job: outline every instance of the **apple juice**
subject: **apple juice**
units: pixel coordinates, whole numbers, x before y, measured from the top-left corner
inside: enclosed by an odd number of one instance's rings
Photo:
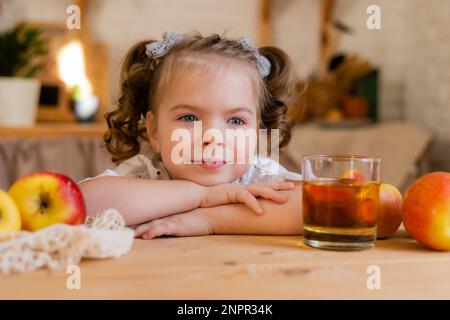
[[[354,249],[358,249],[357,244],[366,243],[374,243],[376,239],[376,233],[377,217],[379,202],[379,191],[380,187],[379,183],[368,181],[361,181],[353,179],[338,179],[338,180],[314,182],[305,182],[303,188],[303,206],[304,238],[312,244],[315,242],[320,243],[322,247],[326,247],[326,243],[341,243],[345,244],[342,250]]]

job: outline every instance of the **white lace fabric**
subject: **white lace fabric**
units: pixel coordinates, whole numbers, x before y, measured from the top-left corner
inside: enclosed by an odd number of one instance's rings
[[[28,272],[43,268],[48,268],[52,270],[59,270],[73,264],[78,264],[82,258],[93,258],[97,259],[118,257],[127,253],[131,248],[134,236],[134,230],[125,227],[125,223],[122,216],[117,210],[111,208],[87,218],[85,224],[73,226],[64,224],[58,224],[33,232],[22,231],[18,233],[6,233],[0,234],[0,275]]]

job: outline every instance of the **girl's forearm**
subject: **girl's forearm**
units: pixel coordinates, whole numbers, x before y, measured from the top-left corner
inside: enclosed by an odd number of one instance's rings
[[[296,184],[296,186],[293,190],[281,191],[288,196],[288,200],[282,204],[274,203],[273,201],[262,199],[259,200],[265,213],[259,217],[255,215],[245,206],[241,204],[231,204],[208,208],[199,208],[194,211],[198,211],[206,217],[212,229],[214,234],[254,234],[277,235],[300,235],[302,230],[302,215],[301,188],[300,184]]]
[[[95,179],[81,183],[79,186],[84,196],[88,215],[97,213],[109,208],[116,208],[123,216],[127,226],[139,224],[151,220],[182,212],[188,211],[199,207],[201,200],[201,186],[192,182],[180,180],[148,180],[124,177],[100,177]]]

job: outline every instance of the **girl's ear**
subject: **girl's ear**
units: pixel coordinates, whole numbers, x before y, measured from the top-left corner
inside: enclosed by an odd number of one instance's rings
[[[156,153],[160,153],[159,137],[158,135],[155,116],[152,111],[148,111],[146,115],[146,128],[149,141],[153,149]]]

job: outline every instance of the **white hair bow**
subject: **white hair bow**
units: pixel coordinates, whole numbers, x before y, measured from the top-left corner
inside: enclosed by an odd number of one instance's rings
[[[147,44],[146,47],[146,55],[150,58],[156,58],[160,57],[164,55],[176,44],[180,41],[181,41],[183,37],[179,34],[174,32],[164,32],[163,35],[163,41],[159,42],[152,42]]]
[[[264,56],[260,54],[258,50],[250,39],[246,37],[242,37],[238,39],[238,42],[242,44],[244,48],[248,50],[253,51],[257,59],[257,61],[258,69],[263,78],[269,75],[270,73],[271,65],[269,60]]]
[[[155,41],[147,44],[145,54],[150,58],[158,58],[163,56],[169,52],[172,47],[178,43],[183,39],[182,35],[175,32],[163,32],[163,40],[160,42]],[[254,45],[250,39],[246,37],[242,37],[237,40],[245,49],[252,51],[257,59],[257,64],[259,72],[263,78],[270,74],[271,65],[269,60],[258,52],[258,49]]]

